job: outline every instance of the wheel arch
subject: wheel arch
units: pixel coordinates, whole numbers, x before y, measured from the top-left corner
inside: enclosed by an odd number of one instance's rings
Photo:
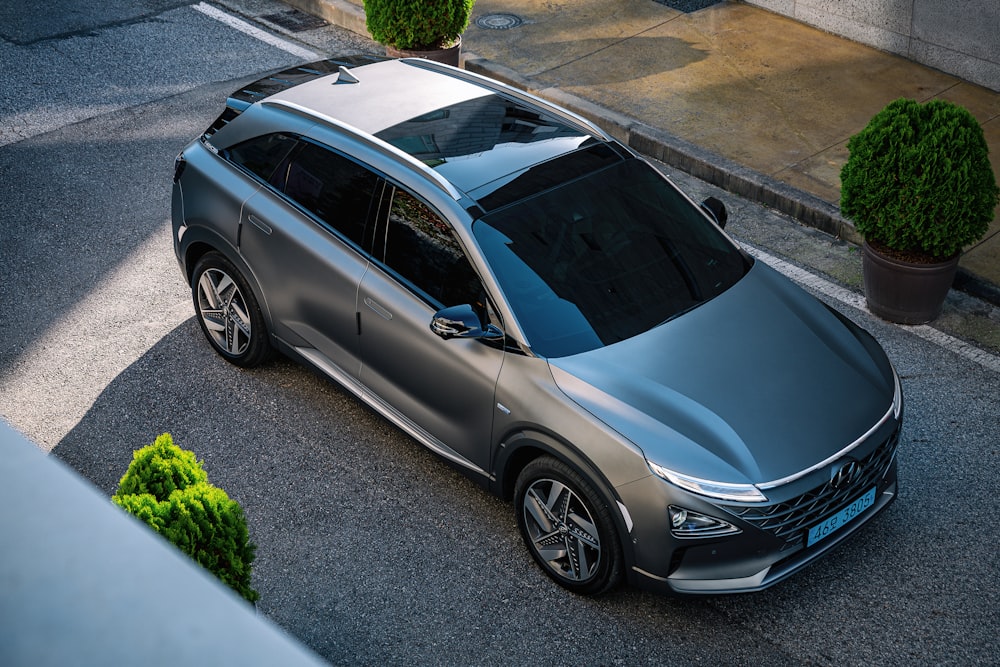
[[[535,459],[544,456],[550,456],[569,466],[590,483],[597,494],[606,504],[615,523],[627,571],[631,569],[634,559],[630,527],[627,523],[622,510],[624,506],[613,486],[600,469],[575,447],[557,437],[538,430],[527,429],[517,432],[504,440],[495,463],[495,492],[508,503],[513,500],[517,480],[524,468]]]
[[[217,252],[231,262],[242,275],[250,287],[256,300],[269,332],[274,331],[271,315],[267,298],[261,288],[254,272],[244,259],[242,255],[222,237],[202,228],[189,228],[185,235],[184,244],[181,252],[183,272],[187,285],[193,289],[192,282],[195,268],[199,260],[210,252]]]

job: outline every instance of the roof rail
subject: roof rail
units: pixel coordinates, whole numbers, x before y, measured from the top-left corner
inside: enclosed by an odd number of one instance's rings
[[[433,71],[466,81],[497,93],[506,95],[524,102],[542,106],[547,111],[588,134],[593,135],[605,141],[613,141],[612,137],[605,131],[587,119],[573,112],[553,104],[539,97],[517,88],[496,80],[469,71],[426,59],[420,58],[403,58],[399,61],[412,66]]]
[[[331,128],[360,140],[380,154],[393,160],[403,166],[413,170],[456,201],[463,200],[463,194],[450,182],[423,162],[406,153],[386,142],[362,130],[327,115],[315,111],[290,101],[279,99],[265,99],[260,104],[282,107],[300,115],[316,120],[320,120]]]

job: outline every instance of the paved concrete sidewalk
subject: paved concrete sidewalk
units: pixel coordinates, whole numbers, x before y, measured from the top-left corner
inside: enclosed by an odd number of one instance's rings
[[[861,243],[858,233],[839,213],[840,169],[847,157],[846,143],[887,103],[902,96],[924,101],[937,97],[964,105],[980,120],[989,143],[995,172],[1000,174],[1000,94],[908,60],[821,31],[776,14],[745,4],[724,1],[688,14],[650,0],[476,0],[472,22],[463,37],[463,63],[466,68],[505,80],[593,119],[635,149],[728,190],[777,209],[846,241]],[[1000,216],[982,241],[963,254],[957,286],[1000,306]],[[362,0],[286,0],[289,4],[366,35]]]

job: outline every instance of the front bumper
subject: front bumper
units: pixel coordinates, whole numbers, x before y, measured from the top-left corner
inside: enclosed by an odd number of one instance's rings
[[[719,578],[729,570],[735,569],[734,560],[747,564],[754,562],[755,558],[733,553],[720,545],[706,545],[683,550],[677,568],[667,577],[658,576],[634,566],[632,576],[637,587],[663,593],[686,594],[721,594],[758,591],[769,587],[787,578],[819,558],[853,535],[893,501],[898,493],[895,478],[891,485],[878,493],[875,504],[853,523],[812,547],[801,549],[790,555],[768,564],[752,574],[730,578]],[[771,559],[764,557],[759,559],[758,565]]]
[[[778,583],[826,554],[858,531],[896,498],[898,486],[895,454],[899,437],[899,423],[894,423],[889,434],[875,440],[880,443],[857,462],[857,472],[847,485],[843,479],[835,481],[825,469],[788,491],[788,496],[764,505],[711,503],[706,499],[691,495],[681,501],[677,490],[657,479],[642,481],[643,493],[667,494],[652,504],[640,503],[646,511],[634,511],[636,528],[631,535],[634,559],[629,575],[631,584],[643,589],[664,593],[689,594],[715,594],[758,591]],[[662,517],[667,513],[657,509],[674,503],[726,520],[742,530],[738,535],[706,539],[682,539],[672,536]],[[872,488],[876,490],[872,505],[823,539],[807,547],[809,529],[843,509]],[[654,492],[653,481],[662,483]]]

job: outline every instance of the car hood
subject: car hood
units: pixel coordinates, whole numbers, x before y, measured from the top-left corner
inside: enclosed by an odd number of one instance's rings
[[[556,383],[566,395],[642,449],[648,460],[684,474],[718,482],[763,484],[797,474],[838,453],[870,430],[892,407],[895,383],[888,359],[871,336],[835,313],[759,261],[745,277],[727,292],[685,314],[629,340],[573,356],[548,360]]]

